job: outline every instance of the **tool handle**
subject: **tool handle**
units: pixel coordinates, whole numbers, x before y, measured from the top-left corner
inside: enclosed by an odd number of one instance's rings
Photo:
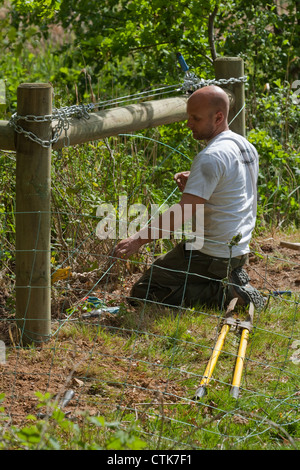
[[[181,67],[183,71],[183,72],[187,72],[189,69],[188,65],[186,64],[185,60],[182,55],[181,53],[177,53],[177,58]]]
[[[241,337],[235,368],[234,373],[233,379],[232,383],[231,394],[234,398],[238,398],[243,367],[245,358],[247,345],[249,337],[249,330],[245,328],[242,332]]]
[[[230,329],[230,325],[224,324],[226,325],[223,325],[220,333],[216,342],[209,360],[207,365],[202,379],[200,383],[200,387],[208,385],[212,375],[218,359],[224,344],[226,337],[226,336]]]

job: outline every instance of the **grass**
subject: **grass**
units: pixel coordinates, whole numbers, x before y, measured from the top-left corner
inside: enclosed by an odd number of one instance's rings
[[[13,367],[15,357],[20,367],[25,364],[29,378],[34,371],[38,376],[39,392],[49,390],[52,401],[60,389],[74,388],[75,396],[66,409],[70,416],[62,414],[57,422],[57,408],[45,426],[61,448],[80,448],[77,435],[87,445],[109,448],[111,442],[126,449],[139,445],[146,449],[190,449],[266,449],[270,450],[299,448],[300,415],[299,410],[299,365],[289,360],[292,354],[291,343],[299,336],[298,305],[293,301],[288,302],[272,299],[266,309],[256,316],[255,327],[248,345],[240,395],[238,399],[232,398],[229,392],[239,339],[233,332],[229,333],[205,397],[199,401],[194,401],[193,397],[211,353],[218,329],[219,319],[216,312],[201,310],[174,311],[151,306],[137,311],[123,308],[120,314],[105,320],[104,324],[83,323],[79,317],[64,325],[45,347],[24,349],[11,348],[8,355],[8,369],[16,374],[10,384],[6,381],[7,394],[14,394],[15,407],[20,411],[24,397],[18,390],[18,376],[22,374]],[[94,424],[95,418],[104,420],[102,427]],[[46,448],[49,444],[39,440],[38,445]],[[36,416],[36,406],[35,402],[30,414]],[[26,421],[24,409],[20,430]],[[18,448],[30,445],[18,442]],[[51,384],[55,377],[60,377],[56,384]],[[42,363],[46,381],[42,376]],[[76,423],[76,440],[73,432]]]

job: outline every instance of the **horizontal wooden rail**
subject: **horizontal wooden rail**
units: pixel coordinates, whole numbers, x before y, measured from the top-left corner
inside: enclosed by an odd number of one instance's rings
[[[152,101],[99,111],[94,113],[89,113],[89,118],[69,118],[69,127],[67,131],[67,138],[64,130],[56,143],[52,146],[53,150],[59,149],[65,146],[71,146],[97,140],[122,133],[135,132],[144,129],[186,120],[187,119],[186,108],[187,97],[176,97],[156,101]],[[5,150],[15,150],[15,144],[14,131],[7,121],[0,121],[0,149]],[[55,127],[57,122],[53,121],[52,126]]]
[[[135,132],[143,129],[155,127],[162,125],[169,124],[187,119],[186,110],[186,98],[178,97],[156,101],[152,101],[116,108],[109,109],[89,114],[89,119],[82,118],[78,119],[74,118],[70,119],[70,126],[67,133],[69,142],[66,143],[64,132],[53,146],[54,151],[67,145],[74,145],[117,135],[121,133]]]

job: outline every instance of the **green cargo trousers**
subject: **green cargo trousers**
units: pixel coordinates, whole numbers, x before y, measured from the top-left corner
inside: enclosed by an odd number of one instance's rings
[[[213,258],[196,250],[185,250],[185,242],[180,242],[176,247],[166,254],[157,259],[135,284],[132,289],[129,301],[132,305],[136,304],[135,300],[150,300],[172,306],[179,306],[192,307],[196,305],[205,305],[209,307],[221,307],[224,297],[224,285],[222,281],[231,271],[244,265],[247,259],[247,255],[236,258]]]

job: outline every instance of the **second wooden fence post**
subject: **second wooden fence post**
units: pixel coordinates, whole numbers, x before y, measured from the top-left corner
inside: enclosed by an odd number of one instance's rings
[[[231,130],[245,137],[245,111],[244,107],[245,101],[245,87],[243,82],[236,81],[238,82],[226,85],[225,88],[229,90],[234,97],[234,102],[229,114],[229,122],[233,120],[232,124],[230,126]],[[226,79],[235,78],[237,79],[244,76],[244,63],[242,58],[238,57],[219,57],[214,61],[215,75],[216,79]]]

